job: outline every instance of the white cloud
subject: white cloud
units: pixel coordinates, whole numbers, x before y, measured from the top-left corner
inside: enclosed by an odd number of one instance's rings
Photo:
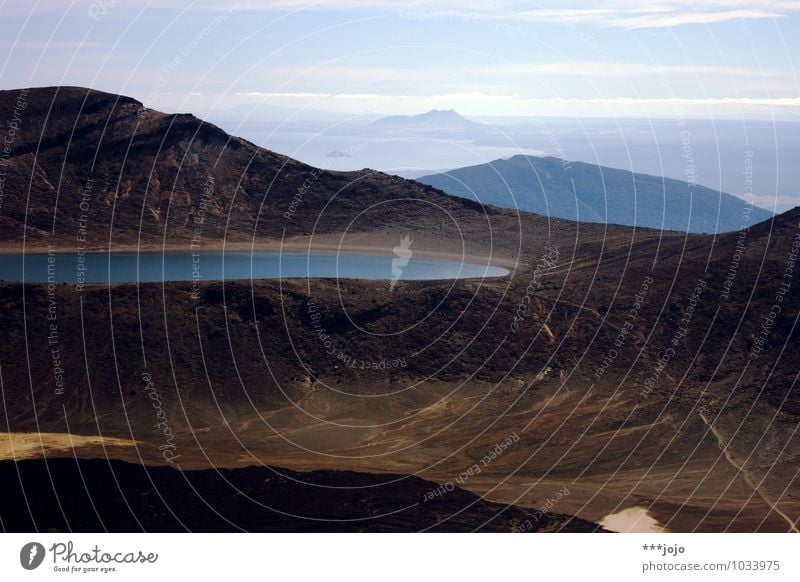
[[[230,2],[219,0],[199,0],[193,4],[193,10],[228,11],[232,5],[242,10],[263,11],[287,10],[310,11],[354,10],[428,14],[437,13],[479,18],[570,24],[584,23],[631,29],[662,28],[693,24],[713,24],[736,20],[758,20],[776,18],[800,11],[800,0],[656,0],[650,3],[633,0],[606,0],[599,2],[576,0],[566,3],[562,0],[540,0],[532,10],[531,3],[523,0],[484,0],[466,8],[463,0],[241,0]],[[118,13],[140,9],[146,6],[154,8],[175,8],[173,0],[127,0],[113,5],[113,12]],[[48,0],[46,7],[37,5],[37,10],[86,10],[98,0]],[[29,0],[6,0],[2,4],[2,12],[13,14],[28,13],[31,9]]]
[[[725,98],[635,98],[631,97],[589,98],[566,98],[524,97],[514,94],[490,94],[479,92],[467,92],[427,95],[403,94],[299,92],[247,92],[234,95],[236,99],[249,103],[258,102],[291,107],[309,107],[334,111],[362,114],[371,111],[386,113],[419,113],[436,108],[454,108],[466,115],[553,116],[576,117],[656,117],[673,118],[696,117],[758,117],[782,119],[797,119],[800,106],[800,97],[768,98],[731,97]]]
[[[547,76],[584,76],[589,77],[679,75],[719,76],[743,78],[791,78],[791,73],[780,70],[698,65],[663,65],[655,63],[635,63],[596,61],[563,61],[559,62],[515,63],[493,65],[484,69],[485,73],[513,74]]]
[[[688,24],[712,24],[736,20],[750,20],[775,18],[783,15],[766,10],[741,9],[743,10],[729,10],[709,12],[677,12],[662,14],[649,14],[638,16],[622,16],[615,25],[630,29],[661,28],[678,26]]]
[[[579,24],[593,24],[605,27],[622,28],[631,30],[673,27],[692,24],[713,24],[731,21],[744,21],[777,18],[800,11],[800,2],[763,0],[759,2],[700,0],[693,2],[678,0],[665,0],[651,4],[618,0],[607,0],[601,4],[588,7],[574,6],[564,7],[563,3],[550,7],[543,4],[533,10],[512,5],[494,14],[481,10],[483,15],[514,20],[572,25]]]
[[[418,100],[473,101],[490,101],[495,102],[512,101],[516,103],[551,103],[622,104],[643,104],[656,103],[663,104],[708,105],[728,104],[800,107],[800,97],[766,98],[735,97],[715,98],[637,98],[633,97],[589,98],[525,98],[518,95],[494,95],[477,92],[469,92],[433,95],[393,95],[369,93],[287,92],[263,92],[253,91],[239,93],[235,95],[265,99],[288,97],[292,98],[339,99],[387,99],[399,101]]]
[[[660,28],[694,24],[713,24],[736,20],[756,20],[776,18],[800,11],[800,1],[790,0],[660,0],[650,3],[628,0],[606,0],[600,3],[575,0],[566,5],[562,0],[547,0],[538,3],[535,9],[530,9],[530,3],[517,0],[495,0],[476,3],[466,9],[462,0],[325,0],[321,2],[310,2],[306,0],[250,0],[249,9],[347,10],[396,11],[401,15],[434,16],[442,17],[448,15],[455,17],[497,19],[569,24],[587,23],[608,27],[632,29]]]
[[[418,69],[393,67],[348,65],[325,62],[291,65],[271,66],[263,69],[262,73],[272,79],[310,79],[316,83],[321,82],[334,81],[339,84],[411,79],[420,80],[428,80],[439,77],[434,73]]]
[[[476,92],[457,93],[437,95],[390,95],[371,93],[336,93],[314,92],[243,92],[236,95],[254,98],[267,99],[295,98],[300,99],[326,99],[359,100],[371,99],[380,100],[413,101],[464,101],[501,102],[520,99],[520,95],[492,95]]]

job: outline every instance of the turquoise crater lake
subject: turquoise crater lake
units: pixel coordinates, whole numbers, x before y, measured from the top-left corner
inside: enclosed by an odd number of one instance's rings
[[[283,253],[267,251],[247,251],[223,252],[197,251],[86,253],[36,253],[0,255],[0,280],[31,283],[59,283],[78,284],[259,279],[296,278],[326,278],[388,280],[425,280],[500,277],[509,274],[507,269],[490,265],[411,256],[409,260],[388,256],[337,253]]]

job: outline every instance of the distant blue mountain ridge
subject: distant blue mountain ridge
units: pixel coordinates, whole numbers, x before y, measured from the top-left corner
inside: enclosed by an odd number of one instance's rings
[[[510,158],[421,177],[416,180],[440,189],[449,194],[501,207],[512,208],[558,218],[598,223],[607,223],[695,233],[715,233],[739,230],[770,218],[773,214],[738,197],[693,183],[578,162],[570,162],[554,157],[517,155]]]

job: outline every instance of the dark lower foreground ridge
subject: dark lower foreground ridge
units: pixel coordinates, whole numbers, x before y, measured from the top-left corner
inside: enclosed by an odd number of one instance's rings
[[[578,518],[489,502],[458,487],[441,495],[432,495],[439,485],[413,476],[371,474],[348,471],[318,471],[302,473],[271,467],[182,471],[167,466],[155,467],[98,459],[41,459],[0,462],[0,479],[4,490],[0,500],[0,523],[5,532],[184,532],[408,532],[425,531],[448,532],[601,532],[599,526]]]

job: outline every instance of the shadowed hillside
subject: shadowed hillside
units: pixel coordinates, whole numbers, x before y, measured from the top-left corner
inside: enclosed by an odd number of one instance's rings
[[[402,532],[421,531],[444,532],[591,532],[598,529],[596,525],[566,516],[489,503],[458,488],[439,496],[432,496],[438,485],[412,476],[392,475],[379,476],[341,471],[302,473],[271,467],[254,467],[233,470],[179,471],[166,467],[144,467],[116,461],[53,459],[45,461],[0,462],[0,472],[5,494],[0,502],[0,529],[7,532],[184,532]]]

